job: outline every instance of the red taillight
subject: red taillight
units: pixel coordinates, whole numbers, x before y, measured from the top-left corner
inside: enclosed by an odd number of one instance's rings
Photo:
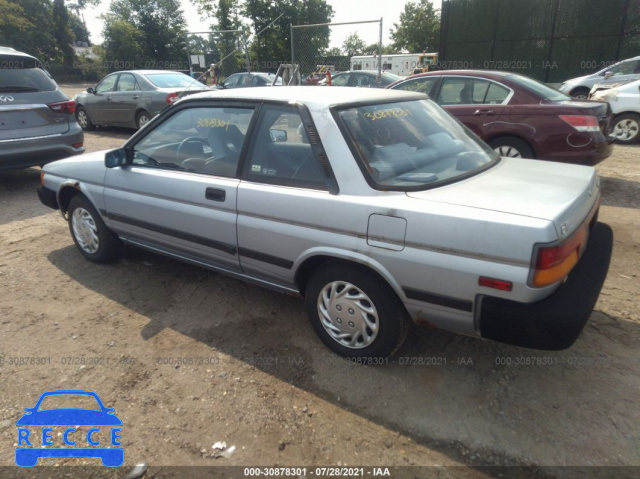
[[[559,117],[578,131],[585,132],[595,132],[600,131],[598,120],[595,116],[577,115],[560,115]]]
[[[586,243],[587,235],[587,225],[583,224],[574,234],[562,243],[558,245],[549,247],[539,247],[537,251],[537,256],[535,262],[535,269],[532,284],[535,287],[543,287],[554,283],[562,279],[568,274],[578,261],[580,254]]]
[[[72,144],[72,147],[77,148],[79,148],[83,146],[83,144],[81,141],[80,143],[76,143]]]
[[[485,277],[480,277],[478,282],[479,286],[483,286],[486,287],[500,290],[505,291],[512,291],[512,282]]]
[[[167,95],[166,99],[166,103],[168,104],[172,104],[176,102],[179,98],[179,97],[178,93],[174,92]]]
[[[76,106],[73,100],[55,103],[51,103],[47,105],[53,112],[71,114],[75,113]]]

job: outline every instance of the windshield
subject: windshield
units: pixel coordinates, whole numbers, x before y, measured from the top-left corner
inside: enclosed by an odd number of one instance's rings
[[[28,68],[24,69],[20,68],[8,69],[0,69],[0,92],[7,93],[12,92],[16,93],[23,92],[56,91],[56,85],[54,81],[40,68]]]
[[[338,115],[347,131],[346,138],[359,158],[362,171],[368,176],[369,183],[379,189],[406,190],[420,190],[466,177],[483,169],[499,158],[493,150],[448,113],[429,100],[415,100],[403,102],[378,104],[350,108],[339,111]]]
[[[199,88],[203,88],[203,84],[182,73],[159,73],[157,74],[148,74],[144,76],[154,85],[160,88],[184,88],[197,86]]]
[[[505,78],[542,97],[544,100],[559,101],[571,100],[571,98],[563,93],[531,78],[519,75],[507,75]]]
[[[394,74],[386,72],[387,73],[382,73],[381,77],[382,81],[382,85],[386,86],[391,84],[401,79],[402,79],[402,77]]]

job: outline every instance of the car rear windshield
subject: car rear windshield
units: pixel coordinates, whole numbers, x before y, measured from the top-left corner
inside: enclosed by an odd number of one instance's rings
[[[499,160],[498,155],[474,134],[448,113],[429,100],[413,100],[403,102],[365,105],[338,110],[338,117],[346,137],[359,161],[361,169],[373,188],[391,190],[421,190],[462,179],[483,170]]]
[[[181,88],[194,87],[202,88],[202,83],[198,82],[185,74],[179,73],[160,73],[156,74],[147,74],[146,77],[151,83],[160,88]]]
[[[568,96],[557,90],[547,86],[544,84],[528,77],[519,75],[507,75],[505,78],[540,96],[545,100],[558,101],[571,100],[571,97]]]
[[[48,91],[56,91],[56,84],[46,72],[39,68],[12,68],[6,69],[2,68],[0,71],[0,92],[7,93],[33,92]]]

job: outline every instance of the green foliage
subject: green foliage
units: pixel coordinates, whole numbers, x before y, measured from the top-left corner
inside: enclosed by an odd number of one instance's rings
[[[342,49],[346,55],[350,58],[355,55],[360,55],[364,54],[366,46],[363,40],[358,34],[354,32],[348,36],[345,40],[342,45]],[[375,51],[377,53],[377,47]]]
[[[75,58],[75,54],[72,45],[74,41],[74,36],[71,30],[68,11],[64,4],[64,0],[54,0],[52,10],[53,30],[53,34],[56,46],[59,52],[59,57],[65,66],[71,66]]]
[[[394,48],[398,50],[404,50],[413,53],[438,51],[440,24],[440,19],[439,10],[435,9],[430,0],[418,0],[415,2],[408,2],[405,6],[404,11],[400,16],[400,24],[394,24],[394,29],[390,30]]]
[[[143,38],[143,34],[131,23],[125,20],[119,19],[114,15],[105,16],[105,26],[103,32],[104,40],[102,45],[103,49],[102,63],[106,66],[107,70],[112,71],[128,68],[135,68],[136,64],[141,65],[144,60],[144,53],[141,45]]]

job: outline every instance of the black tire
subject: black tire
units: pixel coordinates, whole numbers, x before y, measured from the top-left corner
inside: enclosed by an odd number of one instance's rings
[[[575,99],[581,100],[585,100],[589,98],[590,89],[582,87],[580,87],[571,91],[570,96],[571,96]]]
[[[386,358],[394,354],[405,341],[409,326],[409,319],[406,310],[393,290],[382,278],[372,271],[358,265],[337,261],[332,261],[321,266],[312,276],[307,285],[305,295],[306,311],[317,334],[327,347],[343,357],[378,359]],[[325,302],[320,300],[324,291],[334,285],[336,291],[343,292],[347,286],[341,283],[351,284],[350,292],[334,302],[330,308],[324,308]],[[358,302],[366,308],[372,310],[375,314],[364,314],[362,309],[351,308],[356,290],[364,295],[365,299]],[[342,338],[346,342],[353,340],[353,346],[346,345],[328,331],[346,334],[355,330],[355,334]],[[321,312],[321,308],[335,316],[324,321]],[[362,329],[371,338],[369,342],[358,330],[358,325],[366,325]],[[377,333],[373,334],[372,330],[366,326],[372,322],[377,325]],[[344,324],[338,315],[345,315]],[[376,361],[370,365],[384,364]],[[363,313],[361,318],[356,312]]]
[[[82,194],[76,194],[70,201],[68,210],[69,226],[70,233],[78,249],[83,256],[90,261],[98,263],[109,263],[118,259],[121,254],[122,248],[121,242],[115,233],[109,230],[96,210],[88,199]]]
[[[625,113],[615,118],[612,122],[612,128],[611,133],[615,138],[615,142],[622,144],[634,144],[640,140],[640,115],[632,113]]]
[[[490,141],[489,144],[494,150],[502,156],[508,157],[531,158],[535,158],[534,154],[530,146],[521,139],[513,137],[500,137]]]
[[[152,119],[150,115],[147,111],[143,110],[142,110],[137,113],[136,118],[136,123],[137,129],[141,128]]]
[[[91,131],[95,129],[95,125],[91,121],[89,115],[83,107],[77,107],[75,114],[76,115],[76,119],[81,127],[84,131]]]

